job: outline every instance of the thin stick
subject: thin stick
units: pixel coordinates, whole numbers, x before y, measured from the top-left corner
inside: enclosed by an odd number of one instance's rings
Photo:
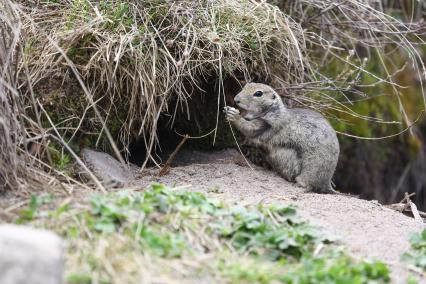
[[[47,113],[41,103],[37,100],[37,104],[38,103],[40,108],[43,112],[48,120],[57,136],[57,137],[53,135],[49,134],[46,134],[49,136],[54,139],[67,149],[67,150],[73,157],[80,166],[89,174],[90,178],[94,181],[97,186],[103,193],[107,192],[105,188],[101,183],[99,180],[85,164],[71,148],[63,139],[57,130],[49,115]]]
[[[415,204],[412,202],[408,194],[409,193],[405,193],[405,197],[410,206],[412,214],[413,214],[415,220],[418,222],[424,223],[423,220],[420,215]]]
[[[36,162],[42,166],[43,166],[51,170],[57,174],[71,182],[76,184],[88,190],[91,190],[92,188],[66,175],[62,172],[56,169],[50,165],[44,162],[36,157],[32,155],[30,157]],[[18,150],[21,152],[25,152],[25,151],[19,148]],[[68,193],[68,190],[67,191]]]
[[[407,202],[408,204],[408,200],[411,200],[409,199],[417,193],[413,193],[415,192],[409,194],[407,193],[404,194],[404,198],[400,201],[400,203],[404,203]]]
[[[160,171],[158,175],[159,176],[163,176],[167,174],[170,170],[171,164],[173,161],[176,155],[184,144],[190,137],[189,135],[185,135],[181,141],[176,148],[169,157],[162,169]]]

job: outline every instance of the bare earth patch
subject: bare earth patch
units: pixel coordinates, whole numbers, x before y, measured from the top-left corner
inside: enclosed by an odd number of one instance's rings
[[[203,192],[212,197],[228,202],[242,204],[274,203],[295,204],[300,215],[338,238],[354,256],[372,258],[381,260],[389,264],[392,271],[392,278],[394,283],[405,283],[408,275],[412,274],[400,260],[400,255],[410,249],[408,240],[410,233],[421,231],[425,226],[400,213],[382,206],[376,202],[363,200],[347,195],[328,195],[307,193],[302,189],[286,181],[273,172],[257,167],[251,168],[243,164],[238,152],[231,150],[226,150],[214,153],[183,152],[178,155],[175,165],[166,176],[158,177],[158,169],[147,169],[133,184],[148,186],[152,181],[177,186],[188,186],[188,190],[194,190]],[[137,169],[132,169],[136,175],[140,175]]]
[[[408,251],[410,247],[408,240],[411,233],[420,231],[426,227],[411,218],[381,205],[376,202],[363,200],[347,195],[329,195],[310,193],[286,181],[273,172],[256,166],[248,167],[239,153],[234,150],[224,150],[222,151],[206,153],[194,151],[181,151],[177,156],[169,173],[162,177],[158,176],[159,168],[147,168],[141,174],[136,166],[125,167],[108,155],[94,152],[89,153],[89,157],[84,157],[89,166],[106,185],[127,185],[131,187],[144,188],[155,182],[201,192],[210,197],[222,200],[227,203],[243,205],[266,203],[292,204],[297,207],[298,214],[334,237],[355,257],[380,260],[388,264],[391,270],[392,283],[405,283],[409,275],[416,276],[420,283],[426,283],[426,278],[420,278],[423,273],[419,271],[414,271],[405,264],[400,261],[401,254]],[[28,203],[17,198],[11,196],[0,199],[0,208],[20,208]],[[73,197],[86,199],[88,192],[85,190],[72,192]],[[9,220],[6,210],[0,210],[0,219]]]

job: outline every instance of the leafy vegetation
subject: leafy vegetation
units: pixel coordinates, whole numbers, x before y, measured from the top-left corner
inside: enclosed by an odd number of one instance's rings
[[[18,223],[22,223],[33,220],[35,218],[40,215],[40,211],[39,213],[38,210],[42,205],[49,203],[53,200],[53,195],[49,194],[45,194],[38,196],[34,194],[32,195],[31,195],[28,207],[25,209],[21,210],[20,215],[20,217],[15,221]]]
[[[426,229],[420,233],[416,233],[412,234],[410,238],[410,242],[412,250],[402,255],[402,260],[421,268],[426,271]]]
[[[56,231],[69,242],[67,261],[67,279],[69,283],[91,283],[98,281],[108,283],[135,283],[147,275],[154,279],[192,279],[215,279],[220,282],[272,283],[368,283],[372,281],[385,282],[389,280],[389,271],[383,263],[355,261],[331,244],[330,240],[314,227],[298,217],[294,206],[260,205],[255,207],[229,206],[196,192],[185,192],[160,185],[154,185],[143,192],[121,191],[104,195],[95,194],[87,201],[80,202],[67,200],[60,203],[48,196],[33,196],[28,208],[22,211],[18,223],[26,222]]]
[[[377,262],[366,262],[356,263],[349,257],[340,251],[334,251],[319,257],[305,257],[296,265],[284,265],[281,263],[260,263],[257,261],[253,261],[246,263],[234,262],[228,266],[220,266],[222,273],[236,282],[253,283],[345,283],[371,283],[375,281],[379,283],[389,281],[389,272],[387,267],[383,263]]]

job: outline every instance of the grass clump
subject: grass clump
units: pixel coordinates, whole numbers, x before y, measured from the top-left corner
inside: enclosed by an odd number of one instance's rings
[[[314,227],[298,218],[295,208],[282,206],[231,207],[195,192],[185,192],[160,185],[155,185],[143,192],[123,191],[102,195],[93,195],[90,200],[80,202],[67,200],[58,205],[44,197],[34,198],[27,211],[23,211],[19,222],[29,222],[35,226],[47,228],[58,233],[69,241],[66,270],[68,283],[92,283],[97,281],[107,283],[137,283],[147,278],[153,281],[198,283],[202,281],[224,282],[269,283],[276,281],[283,283],[317,283],[325,280],[331,283],[344,283],[339,281],[356,281],[352,283],[386,282],[389,278],[386,266],[380,263],[359,262],[334,249],[329,240]]]
[[[25,132],[25,129],[20,120],[19,113],[23,111],[16,88],[19,84],[16,75],[18,71],[15,61],[20,59],[20,54],[16,49],[16,45],[20,37],[20,29],[18,20],[19,16],[8,1],[0,1],[0,30],[2,34],[0,42],[0,194],[7,190],[15,190],[25,183],[25,178],[33,178],[25,166],[27,155],[19,155],[21,139]]]
[[[142,136],[147,139],[147,150],[151,151],[155,145],[157,122],[161,113],[169,115],[172,122],[177,112],[189,113],[187,101],[192,95],[204,93],[203,86],[214,77],[218,77],[219,84],[226,77],[250,80],[257,78],[264,80],[277,76],[288,82],[300,82],[304,76],[303,29],[275,6],[265,3],[259,6],[256,2],[238,0],[226,1],[159,1],[155,0],[133,1],[104,1],[74,0],[48,4],[35,4],[22,1],[23,6],[30,5],[31,9],[25,23],[28,31],[26,41],[32,45],[24,59],[40,94],[39,99],[46,108],[47,114],[56,118],[54,122],[61,126],[61,135],[73,137],[77,130],[94,137],[95,145],[99,144],[98,137],[109,129],[117,140],[127,147],[131,138]],[[50,81],[53,77],[61,81],[75,83],[55,86]],[[74,77],[82,79],[81,83],[87,85],[84,91]],[[219,88],[218,100],[222,100],[224,88]],[[46,82],[50,83],[47,89]]]

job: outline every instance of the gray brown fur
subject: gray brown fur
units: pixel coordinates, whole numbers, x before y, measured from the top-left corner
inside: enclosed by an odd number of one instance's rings
[[[248,143],[264,151],[266,160],[271,166],[276,171],[288,181],[295,182],[300,186],[312,191],[323,193],[334,193],[331,182],[339,156],[339,143],[334,130],[322,115],[312,110],[298,108],[290,109],[285,107],[280,97],[270,86],[256,83],[248,83],[234,99],[237,105],[245,111],[243,116],[237,109],[230,107],[225,107],[226,118],[246,137]],[[263,95],[259,97],[253,96],[257,91],[261,91]]]

